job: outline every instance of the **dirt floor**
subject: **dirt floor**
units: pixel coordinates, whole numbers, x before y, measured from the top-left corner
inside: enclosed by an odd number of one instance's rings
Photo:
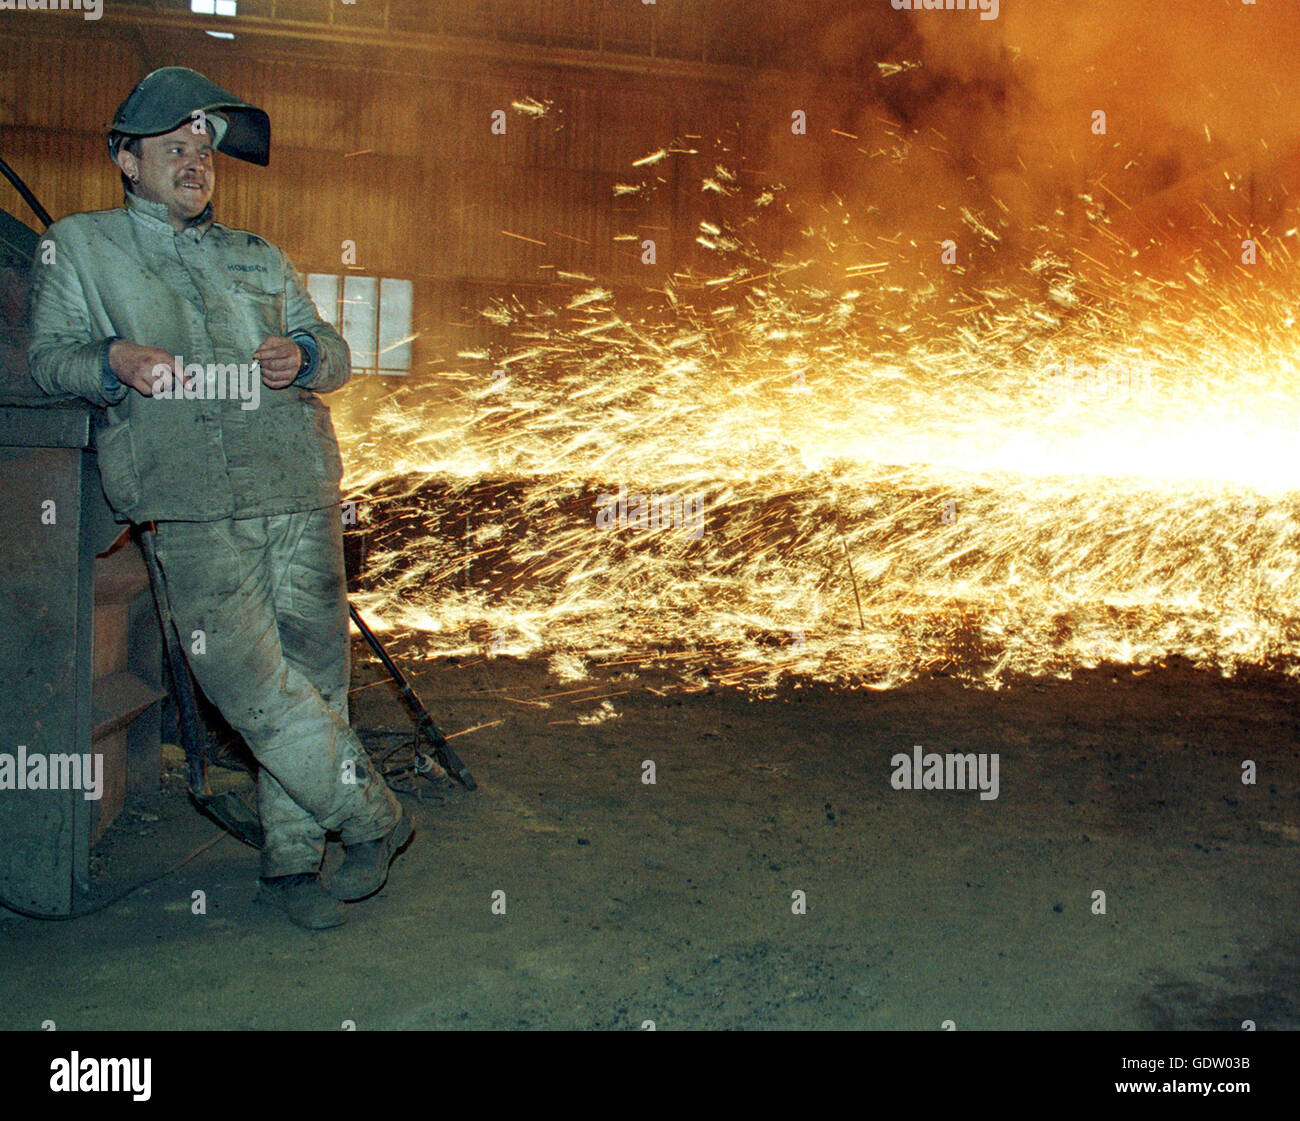
[[[1271,678],[1229,682],[1176,665],[1144,672],[1104,667],[1067,682],[1025,682],[991,693],[938,677],[888,692],[846,693],[808,684],[760,702],[734,692],[683,693],[665,673],[595,666],[588,681],[558,681],[542,663],[501,658],[419,664],[399,645],[393,646],[446,732],[492,724],[452,740],[481,787],[405,798],[420,831],[379,897],[351,906],[346,927],[307,933],[253,900],[257,853],[229,838],[107,911],[70,923],[40,923],[0,911],[0,1028],[126,1028],[434,1028],[793,1028],[974,1029],[1186,1029],[1300,1029],[1300,687]],[[94,854],[105,891],[165,868],[216,834],[184,801],[177,767],[155,797],[134,801]],[[982,801],[974,791],[894,790],[890,757],[918,745],[936,752],[998,752],[1000,797]],[[358,646],[353,722],[364,729],[403,726],[403,709],[367,656]],[[1240,781],[1244,759],[1259,767],[1255,786]],[[192,914],[194,891],[206,892],[207,914]],[[656,783],[642,782],[644,761],[654,761]],[[793,892],[806,893],[806,913],[796,915]]]

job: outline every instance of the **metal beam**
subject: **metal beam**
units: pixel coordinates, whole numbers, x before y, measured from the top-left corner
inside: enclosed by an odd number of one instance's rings
[[[149,41],[154,36],[191,48],[201,43],[207,50],[219,50],[223,41],[207,35],[207,30],[230,32],[237,42],[251,42],[262,57],[279,50],[289,57],[394,74],[429,76],[431,64],[454,64],[462,74],[467,64],[483,74],[529,71],[580,71],[738,87],[777,86],[814,75],[823,87],[858,91],[860,83],[848,75],[816,71],[750,67],[677,58],[487,40],[470,37],[247,16],[219,19],[143,5],[117,2],[104,5],[102,19],[88,23],[72,12],[58,25],[62,35],[92,35],[110,31],[139,50],[160,57]],[[53,20],[6,21],[4,31],[48,38],[54,26]]]

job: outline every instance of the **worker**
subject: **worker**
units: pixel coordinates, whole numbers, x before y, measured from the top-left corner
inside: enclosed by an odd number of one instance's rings
[[[299,926],[320,930],[345,921],[344,903],[371,896],[385,884],[390,864],[413,836],[412,823],[370,761],[348,722],[350,652],[339,487],[343,469],[329,411],[318,395],[342,387],[352,374],[349,346],[319,315],[285,255],[266,239],[214,221],[215,152],[266,166],[271,128],[266,114],[186,67],[165,67],[146,76],[117,109],[107,143],[126,190],[122,208],[69,216],[51,225],[37,250],[32,276],[30,370],[46,393],[73,393],[104,408],[97,420],[96,445],[103,490],[118,519],[151,529],[167,600],[195,679],[258,759],[257,803],[265,835],[257,899],[279,907]],[[320,878],[328,832],[337,832],[345,847],[344,860],[328,885]]]

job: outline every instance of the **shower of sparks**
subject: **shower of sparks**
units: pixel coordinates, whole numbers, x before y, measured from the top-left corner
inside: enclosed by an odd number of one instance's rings
[[[905,237],[860,239],[819,261],[747,257],[740,233],[714,221],[699,242],[720,247],[717,276],[675,278],[647,307],[631,308],[585,276],[569,274],[546,310],[503,301],[483,313],[512,339],[505,350],[463,352],[459,371],[392,396],[365,428],[345,434],[350,493],[360,499],[368,548],[362,609],[422,635],[430,654],[543,655],[572,679],[592,665],[673,665],[694,688],[720,682],[766,691],[788,674],[882,689],[933,670],[996,686],[1013,674],[1060,675],[1105,661],[1148,665],[1176,655],[1228,673],[1246,666],[1300,667],[1298,352],[1293,295],[1243,272],[1226,279],[1195,271],[1175,285],[1096,270],[1083,282],[1060,254],[1044,251],[1026,264],[1020,282],[957,295],[896,254]],[[639,495],[666,515],[657,529],[597,525],[602,508],[636,518]],[[962,210],[964,223],[994,243],[988,216]],[[715,172],[715,190],[735,179]]]

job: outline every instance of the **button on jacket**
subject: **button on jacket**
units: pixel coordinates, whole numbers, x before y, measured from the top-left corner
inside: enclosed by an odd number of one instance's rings
[[[34,380],[48,393],[77,395],[107,407],[95,439],[105,494],[120,521],[203,521],[291,513],[337,504],[342,463],[328,410],[316,394],[340,388],[352,374],[348,344],[319,315],[282,251],[256,235],[211,222],[174,230],[165,206],[127,194],[124,208],[72,215],[53,224],[42,239],[32,269],[30,368]],[[217,373],[192,397],[147,397],[104,376],[106,346],[116,338],[162,350]],[[266,337],[304,335],[315,341],[316,361],[292,386],[275,391],[260,383],[260,370],[250,370],[254,352]],[[234,390],[231,366],[241,367],[246,388],[256,381],[256,408]]]

